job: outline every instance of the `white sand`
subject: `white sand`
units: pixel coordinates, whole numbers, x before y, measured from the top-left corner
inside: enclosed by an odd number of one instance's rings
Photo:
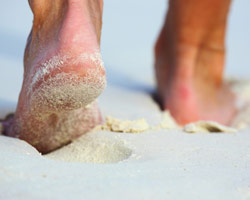
[[[115,132],[104,130],[95,130],[91,133],[83,136],[71,144],[45,156],[40,155],[34,148],[21,140],[0,136],[0,158],[1,162],[0,171],[0,199],[66,199],[70,198],[77,199],[87,195],[87,199],[142,199],[164,199],[168,197],[172,199],[186,199],[187,195],[193,199],[245,199],[250,198],[249,190],[250,178],[250,138],[249,129],[243,130],[233,133],[229,133],[231,129],[226,128],[228,134],[215,133],[211,134],[189,134],[183,131],[181,127],[174,126],[167,113],[163,116],[149,95],[136,92],[129,92],[110,86],[99,101],[103,103],[104,116],[108,113],[117,118],[124,118],[124,114],[133,122],[139,122],[132,120],[142,117],[148,122],[148,129],[138,134]],[[129,99],[139,99],[131,105],[131,109],[120,112],[119,107],[115,107],[116,97],[117,93],[121,97],[120,106]],[[239,90],[249,94],[250,90]],[[141,108],[147,112],[140,113]],[[245,83],[239,86],[244,87]],[[104,103],[109,100],[109,104]]]
[[[90,133],[81,137],[72,143],[45,156],[48,158],[56,160],[61,160],[71,162],[103,163],[116,162],[126,159],[131,155],[131,151],[123,142],[127,140],[126,136],[121,136],[126,140],[118,140],[111,134],[107,134],[107,132],[122,133],[145,133],[147,132],[152,134],[164,131],[170,132],[171,131],[177,131],[181,133],[211,133],[236,133],[244,126],[245,128],[250,126],[249,122],[243,120],[239,121],[239,119],[249,118],[250,113],[245,111],[250,110],[250,104],[247,103],[250,101],[250,82],[230,81],[232,89],[234,90],[237,96],[237,102],[239,109],[244,108],[244,112],[239,112],[232,124],[235,127],[228,127],[212,121],[200,121],[188,124],[183,127],[178,126],[174,119],[169,112],[162,112],[158,111],[158,114],[162,115],[159,123],[150,126],[146,119],[142,118],[137,120],[122,120],[107,116],[104,124],[98,127]],[[104,130],[104,134],[101,130]],[[140,140],[139,136],[137,140]],[[244,98],[249,96],[249,98]]]
[[[130,1],[106,1],[104,11],[104,25],[102,47],[104,60],[107,68],[109,86],[99,100],[104,116],[111,116],[118,119],[131,121],[143,118],[152,129],[135,134],[105,131],[98,131],[86,135],[74,143],[46,157],[39,154],[33,147],[22,141],[12,138],[0,136],[0,200],[57,200],[80,199],[94,200],[99,199],[106,200],[166,200],[198,199],[207,200],[245,200],[250,199],[250,127],[250,106],[241,106],[250,99],[249,84],[244,84],[235,89],[241,93],[243,103],[239,102],[242,111],[234,123],[234,127],[242,130],[235,133],[199,133],[191,134],[181,131],[169,117],[166,121],[147,92],[151,91],[153,84],[151,71],[153,60],[151,55],[152,47],[164,15],[166,1]],[[22,59],[26,36],[30,30],[31,16],[27,2],[15,0],[15,8],[12,1],[6,1],[0,14],[2,19],[7,19],[0,21],[1,28],[0,47],[0,117],[14,110],[22,79]],[[233,75],[241,73],[249,77],[249,32],[244,21],[249,17],[249,0],[234,1],[228,35],[229,43],[227,67]],[[138,15],[138,7],[142,8]],[[65,156],[59,157],[57,153]],[[124,35],[122,40],[119,36]],[[26,3],[25,9],[22,7]]]

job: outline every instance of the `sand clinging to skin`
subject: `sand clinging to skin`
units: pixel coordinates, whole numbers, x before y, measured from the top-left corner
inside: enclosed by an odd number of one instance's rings
[[[104,78],[97,80],[94,78],[101,76],[99,75],[95,76],[90,68],[88,74],[90,75],[82,78],[74,74],[64,73],[57,74],[56,76],[47,80],[41,85],[40,85],[38,89],[34,91],[31,97],[31,101],[35,102],[36,107],[49,107],[52,111],[63,110],[70,110],[82,108],[86,106],[93,101],[98,97],[105,87],[106,83]]]
[[[37,71],[32,73],[31,77],[27,77],[27,81],[25,81],[28,89],[28,96],[30,93],[31,101],[35,101],[34,105],[41,106],[50,107],[50,109],[55,110],[67,109],[71,110],[85,107],[100,95],[106,85],[106,81],[104,73],[105,70],[101,55],[97,49],[94,53],[81,53],[79,57],[74,58],[69,55],[60,56],[60,54],[55,56],[41,64]],[[78,69],[73,72],[63,69],[69,65],[74,66]],[[83,68],[84,75],[80,75],[77,71],[81,68]],[[56,69],[57,71],[55,74],[53,73]]]
[[[75,65],[82,64],[80,65],[84,67],[84,63],[90,64],[88,63],[90,63],[96,67],[97,68],[99,68],[104,71],[104,64],[101,57],[99,50],[97,50],[92,53],[85,53],[79,54],[81,55],[76,58],[72,58],[72,56],[68,55],[61,55],[59,54],[54,56],[48,60],[43,63],[41,63],[39,68],[34,74],[31,78],[30,90],[28,91],[30,92],[32,91],[32,87],[34,87],[36,83],[42,80],[45,76],[50,74],[53,70],[60,70],[65,66],[70,64],[71,65]]]

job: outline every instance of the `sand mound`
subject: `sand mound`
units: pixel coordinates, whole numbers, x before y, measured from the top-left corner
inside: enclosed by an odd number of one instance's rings
[[[103,132],[92,132],[82,136],[70,144],[49,154],[44,156],[50,159],[59,160],[67,162],[75,162],[96,163],[113,163],[121,161],[127,159],[131,155],[132,151],[122,139],[115,135],[111,133]]]

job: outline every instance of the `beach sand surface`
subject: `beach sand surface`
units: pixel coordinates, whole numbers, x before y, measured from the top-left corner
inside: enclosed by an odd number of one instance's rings
[[[237,77],[229,81],[238,98],[237,105],[241,109],[231,128],[218,125],[199,123],[185,128],[177,126],[168,114],[162,112],[151,96],[154,91],[153,64],[152,47],[161,25],[167,3],[163,0],[155,2],[133,1],[120,2],[113,0],[105,2],[102,44],[103,57],[107,73],[108,87],[100,97],[99,102],[103,115],[107,119],[106,124],[81,137],[72,143],[56,151],[44,156],[24,141],[14,138],[0,136],[0,199],[9,200],[84,199],[119,199],[144,200],[148,199],[161,200],[169,199],[177,200],[186,199],[219,200],[245,200],[250,199],[250,83],[250,64],[249,60],[250,44],[250,26],[246,26],[250,17],[248,10],[250,4],[248,0],[234,1],[229,23],[227,69],[226,73],[228,77]],[[5,6],[0,8],[0,18],[10,20],[0,20],[0,98],[0,118],[11,112],[14,112],[22,80],[22,56],[26,38],[32,22],[32,16],[27,3],[15,0],[15,8],[13,2],[5,2]],[[141,7],[141,15],[137,14]],[[130,10],[128,16],[126,10]],[[121,33],[123,37],[121,42]]]

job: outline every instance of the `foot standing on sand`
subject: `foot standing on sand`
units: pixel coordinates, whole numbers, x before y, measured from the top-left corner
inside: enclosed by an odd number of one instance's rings
[[[223,84],[223,74],[225,54],[225,37],[227,21],[231,0],[169,0],[169,9],[165,21],[158,39],[155,46],[155,67],[158,93],[163,108],[168,109],[179,124],[184,124],[199,120],[213,120],[228,125],[231,121],[236,111],[234,103],[234,96],[227,86]]]

